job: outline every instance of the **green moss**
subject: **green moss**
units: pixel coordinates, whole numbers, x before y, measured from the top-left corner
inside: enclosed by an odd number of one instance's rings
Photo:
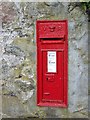
[[[33,38],[32,39],[28,37],[28,38],[25,38],[23,37],[21,38],[19,37],[19,38],[15,38],[15,39],[12,44],[18,47],[24,52],[26,56],[28,57],[28,56],[31,57],[32,60],[35,53],[35,49],[36,49],[35,45],[32,40]],[[29,59],[30,59],[30,58]],[[33,60],[32,61],[33,61]]]
[[[47,7],[48,8],[48,6],[47,6],[46,6],[44,2],[39,2],[37,5],[37,9],[45,9]]]
[[[26,47],[28,43],[29,45],[30,41],[28,38],[23,37],[19,38],[21,37],[17,38],[19,37],[15,38],[15,39],[12,44],[19,45],[17,46],[25,45],[21,47],[24,47],[26,44]]]
[[[9,95],[10,93],[10,91],[6,90],[8,89],[2,88],[2,95]]]
[[[19,67],[17,68],[15,68],[14,71],[14,75],[15,77],[19,77],[21,73],[21,68]]]
[[[28,76],[22,76],[22,80],[27,81],[29,80]]]
[[[45,118],[46,117],[46,113],[43,111],[38,109],[36,112],[32,113],[33,117]]]
[[[27,58],[23,61],[22,66],[22,67],[27,66],[31,66],[31,60],[28,58]]]
[[[25,81],[26,80],[27,81],[31,79],[27,76],[29,75],[23,75],[21,72],[23,68],[19,69],[18,68],[14,70],[15,78],[16,79],[20,79]]]
[[[88,64],[88,59],[87,58],[85,59],[84,57],[84,64]]]

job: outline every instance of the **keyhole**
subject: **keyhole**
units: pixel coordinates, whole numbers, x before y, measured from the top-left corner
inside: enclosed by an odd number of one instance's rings
[[[48,81],[48,76],[47,79]]]

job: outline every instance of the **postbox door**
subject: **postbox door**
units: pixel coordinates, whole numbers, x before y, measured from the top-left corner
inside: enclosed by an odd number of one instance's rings
[[[42,20],[38,20],[36,25],[37,31],[36,29],[37,49],[37,105],[40,106],[52,106],[63,107],[67,107],[68,105],[68,67],[68,25],[67,20],[58,20],[60,21],[54,20],[45,20],[47,21]]]
[[[43,65],[42,67],[43,71],[42,69],[43,79],[42,83],[43,85],[43,92],[42,99],[43,101],[58,102],[62,103],[63,101],[63,86],[64,88],[63,83],[63,62],[64,60],[63,53],[62,49],[60,52],[60,50],[56,51],[51,50],[47,51],[42,51],[42,55]]]

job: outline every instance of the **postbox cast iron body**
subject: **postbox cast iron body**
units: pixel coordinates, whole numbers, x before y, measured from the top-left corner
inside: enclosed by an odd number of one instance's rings
[[[68,35],[67,20],[53,21],[45,20],[47,21],[42,20],[38,20],[36,23],[36,27],[37,51],[37,105],[40,106],[52,106],[67,107],[68,102],[67,98],[68,88],[68,69],[67,71],[68,65]]]

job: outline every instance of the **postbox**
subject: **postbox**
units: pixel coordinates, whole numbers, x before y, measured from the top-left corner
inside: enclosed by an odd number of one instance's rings
[[[36,34],[37,52],[37,105],[40,106],[50,106],[63,107],[67,107],[68,103],[67,95],[68,93],[68,29],[67,20],[58,20],[60,21],[54,20],[45,20],[47,21],[41,20],[37,20],[36,25]]]

